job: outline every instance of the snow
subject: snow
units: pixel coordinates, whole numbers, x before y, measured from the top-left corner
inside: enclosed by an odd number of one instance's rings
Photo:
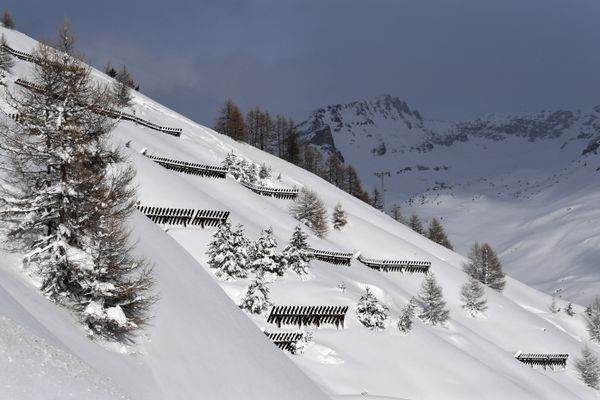
[[[146,147],[151,154],[208,164],[220,164],[230,150],[254,163],[271,165],[274,176],[282,174],[282,186],[311,187],[323,200],[329,215],[339,200],[347,214],[349,225],[342,231],[331,230],[325,239],[309,236],[309,246],[320,249],[364,254],[367,258],[429,260],[451,314],[445,327],[431,327],[416,319],[410,334],[405,336],[396,329],[399,314],[410,298],[417,295],[423,276],[376,272],[354,260],[351,267],[337,266],[311,260],[311,280],[303,280],[290,271],[269,285],[271,301],[276,305],[349,305],[344,330],[326,326],[313,330],[313,340],[302,354],[287,355],[270,343],[262,331],[277,329],[262,316],[249,316],[236,306],[252,278],[225,282],[217,280],[208,266],[206,251],[215,229],[170,227],[167,232],[137,212],[130,221],[134,239],[138,239],[137,251],[153,262],[159,299],[149,326],[125,352],[110,343],[90,341],[70,313],[45,299],[21,271],[16,257],[7,255],[0,260],[0,314],[78,361],[69,371],[86,371],[87,380],[101,379],[100,391],[108,388],[131,399],[150,400],[203,398],[210,399],[410,399],[591,399],[595,392],[580,382],[570,359],[566,370],[549,371],[528,367],[513,358],[514,351],[579,354],[587,336],[581,305],[574,305],[575,317],[548,312],[551,297],[510,277],[502,294],[486,288],[489,308],[484,319],[470,318],[461,307],[460,286],[468,279],[462,271],[463,256],[431,242],[383,214],[335,188],[314,175],[242,143],[237,143],[170,110],[135,92],[134,113],[157,124],[184,128],[180,139],[122,121],[114,132],[115,143],[131,143],[126,150],[137,169],[140,204],[230,210],[232,225],[243,224],[248,238],[256,241],[262,230],[271,226],[280,252],[288,241],[297,223],[288,213],[289,201],[259,196],[231,179],[213,179],[170,172],[138,152]],[[366,286],[390,309],[390,325],[383,331],[372,331],[362,326],[353,311]],[[28,386],[38,394],[31,398],[44,398],[41,391],[55,389],[22,373],[15,381],[18,387]],[[10,45],[20,50],[30,50],[35,43],[18,32],[3,30]],[[17,76],[27,76],[30,66],[19,61],[9,82]],[[81,393],[76,382],[65,385],[81,398],[95,398]],[[2,339],[16,340],[19,334],[7,329]],[[45,365],[31,365],[32,373],[46,373]],[[67,382],[67,371],[55,372]],[[347,288],[342,292],[337,287],[342,281]],[[30,398],[18,393],[10,398]],[[6,368],[7,361],[1,361],[0,368]],[[99,72],[96,78],[106,80]]]

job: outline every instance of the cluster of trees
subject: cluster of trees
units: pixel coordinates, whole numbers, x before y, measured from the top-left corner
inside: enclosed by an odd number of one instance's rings
[[[271,167],[265,164],[259,165],[251,161],[248,161],[238,156],[233,152],[228,153],[222,164],[236,180],[251,183],[253,184],[265,179],[271,178],[272,174]]]
[[[268,111],[264,111],[257,107],[253,108],[244,116],[239,107],[230,99],[223,104],[213,129],[238,141],[242,141],[301,167],[321,177],[350,194],[370,204],[370,195],[363,189],[355,169],[351,166],[345,166],[337,155],[333,154],[324,160],[322,153],[308,144],[300,145],[295,123],[290,119],[282,115],[272,118]]]
[[[125,65],[116,71],[109,60],[104,68],[104,72],[110,77],[114,79],[112,90],[113,95],[117,101],[117,104],[122,108],[131,106],[132,98],[131,90],[139,91],[139,84],[136,84]]]
[[[451,250],[455,250],[450,242],[441,222],[436,218],[432,219],[426,231],[421,220],[417,214],[412,213],[408,221],[404,218],[398,206],[395,206],[392,210],[391,216],[397,221],[409,227],[414,231],[443,246]]]
[[[327,210],[322,200],[316,192],[307,187],[303,187],[300,191],[299,195],[290,203],[289,208],[290,215],[311,229],[311,230],[318,238],[325,238],[329,230],[327,218]],[[334,229],[341,230],[348,224],[346,212],[343,209],[341,203],[338,202],[335,207],[332,213],[331,220]]]
[[[208,265],[215,271],[215,275],[220,279],[228,281],[253,277],[240,303],[241,308],[255,314],[260,314],[270,306],[269,291],[267,284],[284,275],[287,270],[291,270],[301,277],[306,278],[309,273],[310,262],[313,257],[307,242],[307,236],[299,225],[295,228],[289,241],[280,254],[277,249],[278,245],[271,228],[263,230],[256,242],[250,242],[244,235],[243,226],[239,225],[233,229],[229,222],[224,222],[215,233],[207,251],[208,258]]]
[[[33,52],[38,61],[33,67],[32,81],[43,88],[42,92],[20,89],[15,92],[5,91],[5,100],[20,116],[19,122],[8,121],[0,128],[0,158],[4,177],[0,184],[0,213],[1,227],[6,239],[4,245],[10,250],[24,255],[26,268],[40,279],[42,291],[47,297],[76,311],[90,335],[122,340],[130,338],[132,333],[146,322],[154,297],[150,294],[153,283],[151,269],[146,260],[134,257],[125,220],[135,208],[136,194],[133,182],[135,171],[118,148],[112,145],[108,137],[115,122],[91,111],[100,107],[117,107],[109,89],[93,82],[89,68],[73,55],[74,38],[67,25],[60,29],[58,42],[55,47],[41,45]]]

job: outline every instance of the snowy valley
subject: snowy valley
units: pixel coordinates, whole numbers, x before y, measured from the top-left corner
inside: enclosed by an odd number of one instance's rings
[[[289,213],[290,200],[260,195],[227,174],[226,179],[188,174],[164,167],[150,156],[219,167],[231,152],[245,160],[272,168],[272,176],[262,183],[273,188],[314,190],[323,201],[329,215],[339,201],[347,213],[348,225],[321,238],[302,225],[312,249],[353,254],[350,267],[312,259],[308,276],[302,278],[290,270],[269,282],[270,296],[274,306],[321,306],[348,307],[343,325],[299,326],[268,322],[269,311],[253,316],[237,307],[252,279],[221,280],[208,265],[207,249],[218,228],[209,224],[190,225],[155,223],[138,211],[129,221],[137,251],[153,263],[158,297],[150,323],[131,345],[89,340],[73,314],[46,299],[23,270],[18,255],[2,254],[0,275],[0,399],[41,399],[50,391],[55,398],[160,400],[165,399],[485,399],[592,399],[598,392],[582,384],[572,363],[588,340],[583,305],[574,305],[575,316],[550,312],[551,296],[543,292],[559,288],[552,281],[560,276],[569,299],[587,300],[600,285],[600,276],[592,274],[594,251],[598,193],[590,183],[597,179],[600,165],[590,141],[598,138],[594,112],[566,118],[552,114],[538,115],[546,124],[575,126],[569,134],[538,136],[507,135],[501,121],[485,135],[470,134],[476,122],[462,126],[429,122],[405,104],[390,98],[377,99],[379,111],[371,113],[372,103],[349,106],[342,111],[318,113],[306,139],[329,150],[335,149],[360,172],[363,181],[375,184],[372,174],[384,168],[391,171],[386,202],[412,200],[412,207],[423,216],[441,215],[459,253],[446,249],[305,170],[202,126],[137,92],[127,113],[162,127],[181,128],[180,136],[122,119],[112,134],[136,167],[139,205],[151,207],[222,211],[233,225],[242,224],[247,237],[254,242],[263,230],[271,227],[281,252],[299,223]],[[473,317],[461,307],[460,289],[468,277],[463,271],[467,246],[483,235],[500,249],[508,276],[503,293],[485,287],[489,307],[484,316]],[[450,317],[444,325],[432,326],[416,318],[410,334],[401,333],[396,326],[402,309],[418,294],[426,274],[377,271],[358,259],[419,261],[427,264],[443,290]],[[368,330],[356,318],[355,307],[367,287],[390,311],[383,331]],[[263,332],[307,332],[311,339],[299,355],[280,350]],[[569,354],[566,368],[532,367],[515,359],[517,353]],[[10,47],[30,54],[38,43],[19,32],[0,28]],[[33,79],[31,63],[20,60],[3,81],[9,90],[17,90],[16,79]],[[529,170],[528,178],[495,175],[497,159],[519,171]],[[589,225],[579,236],[569,236],[570,246],[559,235],[539,245],[559,222],[562,235]],[[94,69],[94,80],[108,84],[112,79]],[[519,236],[512,233],[519,218],[527,218]],[[537,205],[530,212],[519,204],[525,198]],[[472,199],[468,193],[485,188],[487,195]],[[548,207],[544,199],[552,194],[562,199]],[[523,272],[519,262],[535,264],[537,269]],[[549,270],[540,267],[549,258],[557,266]],[[495,225],[498,218],[507,224],[502,230]],[[403,126],[391,139],[388,130]],[[591,344],[593,353],[600,355],[598,344]],[[484,149],[505,156],[492,158]],[[578,127],[590,128],[583,138]],[[586,252],[575,245],[585,241]],[[562,309],[568,302],[558,299]],[[6,114],[11,107],[1,104]]]

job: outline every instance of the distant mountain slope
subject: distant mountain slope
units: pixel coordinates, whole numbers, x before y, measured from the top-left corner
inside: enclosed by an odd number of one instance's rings
[[[499,229],[504,223],[512,226],[525,225],[538,218],[540,210],[552,215],[572,203],[575,192],[579,195],[584,207],[592,207],[600,188],[595,184],[600,176],[598,150],[600,139],[600,106],[586,111],[545,111],[531,114],[487,117],[458,123],[433,121],[410,109],[404,102],[389,96],[383,96],[373,100],[326,107],[316,111],[300,125],[302,140],[328,153],[337,152],[348,163],[354,166],[366,188],[371,188],[381,183],[374,173],[387,170],[392,175],[385,182],[386,189],[385,198],[388,211],[394,205],[402,205],[405,214],[415,211],[430,219],[434,216],[447,218],[446,227],[460,252],[466,252],[474,240],[490,240],[506,255],[507,269],[513,275],[548,292],[561,291],[566,298],[587,302],[598,292],[594,289],[600,278],[595,261],[600,255],[600,250],[590,242],[575,247],[571,241],[562,241],[547,249],[546,257],[562,261],[548,267],[542,278],[526,272],[527,265],[544,263],[541,257],[535,257],[531,247],[545,248],[544,235],[530,235],[524,231]],[[573,238],[580,234],[595,235],[591,230],[581,231],[581,226],[565,224],[548,217],[544,222],[537,221],[548,233],[559,231],[566,237]],[[386,104],[398,104],[403,112],[389,113]],[[321,145],[322,138],[332,131],[331,138],[326,146]],[[362,112],[365,108],[369,110],[367,124]],[[596,215],[586,215],[598,224],[600,220]],[[521,246],[509,245],[513,242],[525,242],[530,244]],[[470,223],[484,220],[486,224]],[[545,281],[551,275],[553,283]],[[562,276],[574,276],[565,280]]]

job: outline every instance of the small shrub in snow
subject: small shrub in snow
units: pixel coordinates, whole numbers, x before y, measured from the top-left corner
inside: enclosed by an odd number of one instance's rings
[[[504,289],[505,283],[505,274],[503,273],[502,266],[495,252],[489,244],[485,243],[480,245],[477,241],[473,246],[468,256],[469,260],[469,263],[463,265],[463,270],[469,275],[474,277],[487,286],[500,292]]]
[[[274,237],[272,228],[269,228],[262,231],[258,240],[253,244],[251,252],[251,260],[250,268],[258,274],[264,273],[271,274],[275,274],[282,277],[285,271],[285,266],[281,261],[281,257],[277,251],[277,242]]]
[[[217,277],[226,281],[234,280],[237,278],[246,278],[249,261],[248,252],[248,241],[244,235],[243,228],[240,224],[233,231],[230,222],[225,222],[219,226],[218,230],[214,233],[213,238],[209,245],[207,253],[209,257],[208,263],[210,267],[214,269]]]
[[[346,284],[343,281],[341,282],[337,285],[338,290],[339,290],[344,293],[345,292],[347,288]]]
[[[282,269],[284,270],[288,268],[290,269],[303,278],[308,275],[309,263],[313,256],[306,241],[307,237],[302,231],[301,226],[296,226],[289,242],[283,250],[281,258]]]
[[[582,351],[581,358],[575,358],[575,367],[579,374],[581,380],[588,386],[595,389],[600,389],[600,363],[595,355],[591,351],[586,345]]]
[[[566,312],[569,316],[573,316],[575,315],[575,311],[573,309],[572,303],[569,302],[566,307],[565,310],[565,314]]]
[[[339,230],[341,230],[343,227],[347,225],[347,216],[340,203],[338,202],[335,207],[333,212],[332,219],[334,229]]]
[[[328,232],[326,210],[323,202],[320,198],[317,193],[310,189],[303,187],[297,197],[291,203],[289,207],[290,214],[295,218],[309,227],[317,237],[324,238]]]
[[[245,294],[241,300],[239,307],[253,314],[260,314],[268,309],[271,305],[269,297],[269,290],[264,278],[264,274],[259,272],[254,280],[250,284],[247,289]]]
[[[294,347],[292,351],[292,354],[302,354],[308,345],[312,340],[313,336],[313,332],[311,331],[302,331],[301,333],[301,337],[294,345]]]
[[[485,291],[483,286],[476,278],[469,276],[467,282],[462,285],[461,290],[461,299],[463,303],[462,307],[469,312],[473,316],[486,311],[487,309],[487,300],[485,297]]]
[[[418,317],[428,324],[435,326],[442,324],[449,318],[449,311],[446,307],[446,303],[443,299],[442,289],[438,284],[433,273],[429,273],[422,285],[418,297],[422,304],[422,310]]]
[[[591,340],[597,343],[600,343],[600,298],[596,296],[594,303],[590,307],[590,312],[589,317],[587,321],[587,329]]]
[[[397,326],[400,331],[407,334],[411,331],[415,312],[416,301],[413,296],[401,312]]]
[[[361,297],[356,308],[356,314],[358,319],[362,325],[372,330],[380,330],[385,329],[385,324],[389,317],[388,307],[377,299],[372,293],[368,287],[367,287],[364,294]]]

